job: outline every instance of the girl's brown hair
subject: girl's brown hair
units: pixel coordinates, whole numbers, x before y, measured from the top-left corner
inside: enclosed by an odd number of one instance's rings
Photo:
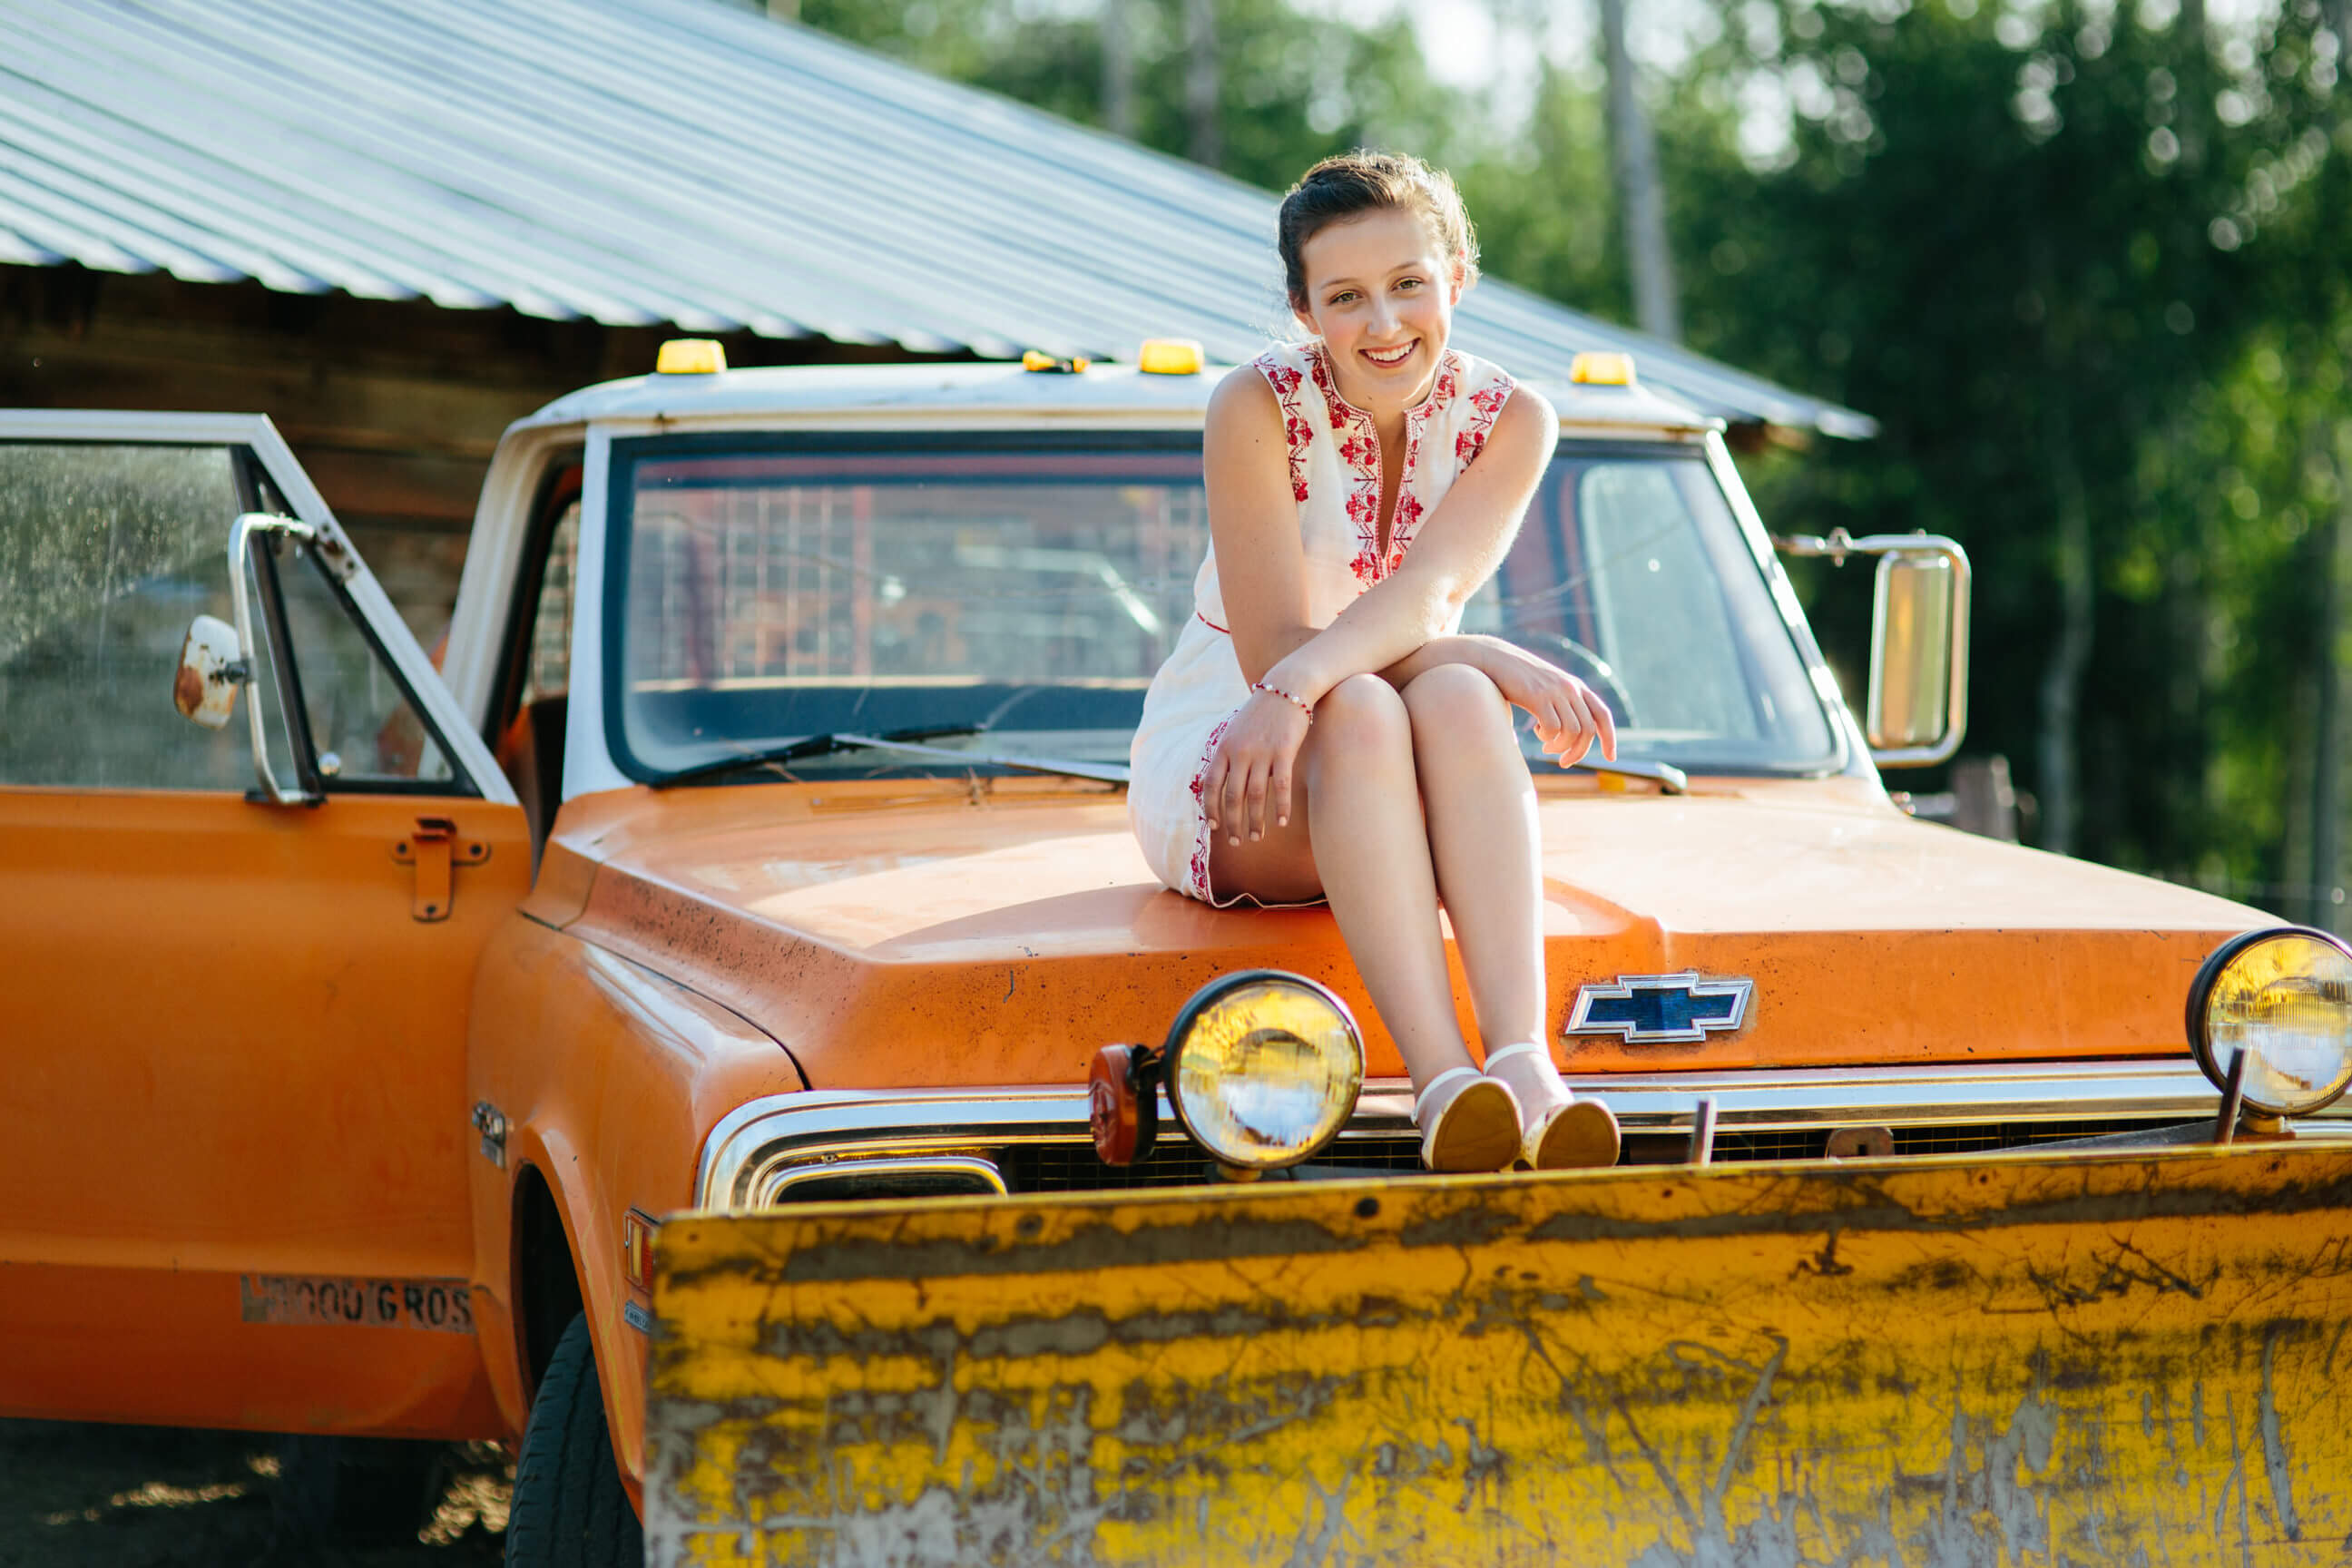
[[[1380,209],[1416,212],[1428,226],[1441,254],[1460,264],[1465,287],[1477,277],[1478,243],[1452,176],[1411,155],[1361,150],[1318,162],[1285,195],[1277,218],[1277,249],[1283,264],[1287,295],[1294,310],[1306,314],[1307,295],[1301,254],[1305,242],[1327,226]]]

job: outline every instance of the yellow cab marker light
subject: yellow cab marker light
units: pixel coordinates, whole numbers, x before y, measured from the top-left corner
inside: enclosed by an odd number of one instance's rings
[[[723,345],[718,341],[707,339],[677,339],[665,342],[659,348],[656,374],[715,374],[724,372],[728,367]]]
[[[1139,352],[1138,367],[1141,373],[1159,374],[1198,374],[1204,365],[1204,352],[1202,344],[1194,340],[1156,338],[1144,341]]]
[[[1632,356],[1622,352],[1605,351],[1583,351],[1576,354],[1571,364],[1570,379],[1572,383],[1581,384],[1633,386],[1637,379]]]
[[[1022,363],[1024,369],[1031,373],[1081,374],[1089,368],[1090,361],[1083,356],[1057,357],[1034,349],[1024,353]]]

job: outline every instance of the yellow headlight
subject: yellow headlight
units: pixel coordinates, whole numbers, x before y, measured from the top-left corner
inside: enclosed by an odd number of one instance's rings
[[[1279,1168],[1307,1160],[1336,1136],[1354,1109],[1364,1074],[1364,1055],[1355,1023],[1345,1005],[1324,987],[1293,974],[1254,970],[1225,976],[1197,993],[1177,1016],[1167,1044],[1163,1076],[1172,1107],[1192,1138],[1213,1156],[1231,1165],[1252,1169]]]
[[[2242,1102],[2252,1110],[2274,1116],[2305,1115],[2326,1106],[2352,1086],[2352,947],[2326,932],[2290,927],[2251,932],[2231,940],[2206,960],[2190,989],[2187,1024],[2200,1066],[2217,1085],[2226,1085],[2231,1061],[2241,1049],[2247,1055]]]

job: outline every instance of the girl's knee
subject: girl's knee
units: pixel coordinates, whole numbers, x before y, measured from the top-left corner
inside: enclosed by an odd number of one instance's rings
[[[1357,754],[1390,752],[1408,754],[1412,726],[1405,705],[1394,688],[1379,676],[1360,673],[1339,683],[1317,703],[1311,740],[1317,751]]]
[[[1510,708],[1493,681],[1481,670],[1465,664],[1447,663],[1425,671],[1408,683],[1401,696],[1416,736],[1425,738],[1437,734],[1467,735],[1511,725]]]
[[[1318,728],[1328,721],[1339,727],[1353,729],[1393,728],[1406,717],[1402,699],[1389,682],[1377,675],[1359,674],[1346,679],[1331,689],[1316,705],[1316,718]]]

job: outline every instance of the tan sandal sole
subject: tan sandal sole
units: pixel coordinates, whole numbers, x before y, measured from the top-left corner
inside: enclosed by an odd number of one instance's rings
[[[1539,1145],[1532,1152],[1531,1162],[1538,1170],[1579,1169],[1613,1166],[1619,1160],[1622,1145],[1619,1125],[1609,1107],[1598,1100],[1580,1100],[1562,1110],[1544,1131]]]
[[[1423,1163],[1429,1170],[1444,1173],[1497,1172],[1517,1160],[1523,1139],[1517,1102],[1506,1085],[1482,1079],[1466,1086],[1439,1111],[1433,1135],[1423,1140]]]

